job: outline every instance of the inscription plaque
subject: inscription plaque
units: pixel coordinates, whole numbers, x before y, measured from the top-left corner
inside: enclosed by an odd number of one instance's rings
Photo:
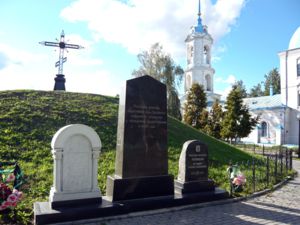
[[[121,91],[120,98],[118,123],[117,144],[115,171],[115,175],[108,177],[107,183],[108,191],[107,189],[108,196],[112,196],[112,200],[119,200],[143,197],[151,197],[169,194],[173,194],[174,189],[172,176],[168,174],[167,130],[167,113],[166,86],[160,82],[151,77],[146,75],[135,79],[127,80],[125,88]]]
[[[175,182],[175,186],[176,190],[182,193],[185,192],[195,192],[205,190],[209,190],[214,189],[212,181],[208,179],[208,150],[207,145],[199,141],[195,140],[191,140],[184,143],[180,157],[179,162],[179,172],[177,181]]]

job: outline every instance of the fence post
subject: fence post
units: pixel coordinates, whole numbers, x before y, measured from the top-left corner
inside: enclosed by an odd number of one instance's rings
[[[263,146],[263,157],[265,155],[264,152],[265,151],[264,144]]]
[[[232,184],[231,177],[230,177],[232,170],[232,164],[230,160],[229,165],[229,172],[228,170],[229,174],[229,178],[230,192],[230,197],[232,197],[232,191],[233,193]]]
[[[292,160],[293,156],[293,152],[294,151],[290,150],[290,170],[292,170],[293,166],[293,161]]]
[[[281,150],[280,152],[280,156],[279,154],[280,160],[280,176],[282,176],[283,170],[283,155]]]
[[[253,157],[252,161],[252,165],[253,179],[252,177],[253,183],[253,194],[255,191],[255,179],[256,181],[255,172],[255,161]]]
[[[275,166],[274,170],[275,182],[277,181],[277,173],[278,169],[277,171],[278,167],[277,169],[278,161],[278,154],[276,151],[275,158]]]
[[[267,159],[267,188],[269,185],[269,171],[270,173],[269,168],[269,163],[270,157],[268,154]]]
[[[286,166],[285,164],[286,174],[288,170],[288,160],[289,162],[288,157],[289,159],[288,154],[288,150],[286,147],[285,156],[285,162]]]

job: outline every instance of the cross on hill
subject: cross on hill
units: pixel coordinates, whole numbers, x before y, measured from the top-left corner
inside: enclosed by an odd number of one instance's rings
[[[64,57],[64,50],[68,48],[73,49],[81,49],[85,47],[79,45],[73,44],[69,44],[65,42],[65,35],[63,30],[62,30],[59,42],[55,42],[43,41],[38,43],[40,44],[52,47],[57,47],[60,49],[59,56],[59,62],[58,60],[55,64],[55,67],[58,67],[58,74],[56,75],[55,82],[54,90],[65,90],[65,79],[63,73],[63,64],[67,61],[67,57]]]

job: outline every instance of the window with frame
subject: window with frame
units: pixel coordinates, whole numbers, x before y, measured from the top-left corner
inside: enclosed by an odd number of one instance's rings
[[[204,61],[206,64],[210,64],[210,50],[208,46],[204,46]]]
[[[268,135],[267,134],[268,126],[266,122],[265,121],[261,123],[261,137],[267,137]]]
[[[212,91],[211,79],[210,75],[206,75],[205,77],[206,83],[206,90],[208,91]]]

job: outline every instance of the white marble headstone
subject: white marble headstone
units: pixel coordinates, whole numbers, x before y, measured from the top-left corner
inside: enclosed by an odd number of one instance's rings
[[[91,128],[85,125],[79,124],[73,124],[61,128],[54,136],[51,143],[53,157],[54,159],[54,184],[50,191],[50,198],[49,196],[50,203],[86,199],[94,199],[101,198],[101,194],[97,180],[98,162],[101,146],[101,140],[95,131]]]

